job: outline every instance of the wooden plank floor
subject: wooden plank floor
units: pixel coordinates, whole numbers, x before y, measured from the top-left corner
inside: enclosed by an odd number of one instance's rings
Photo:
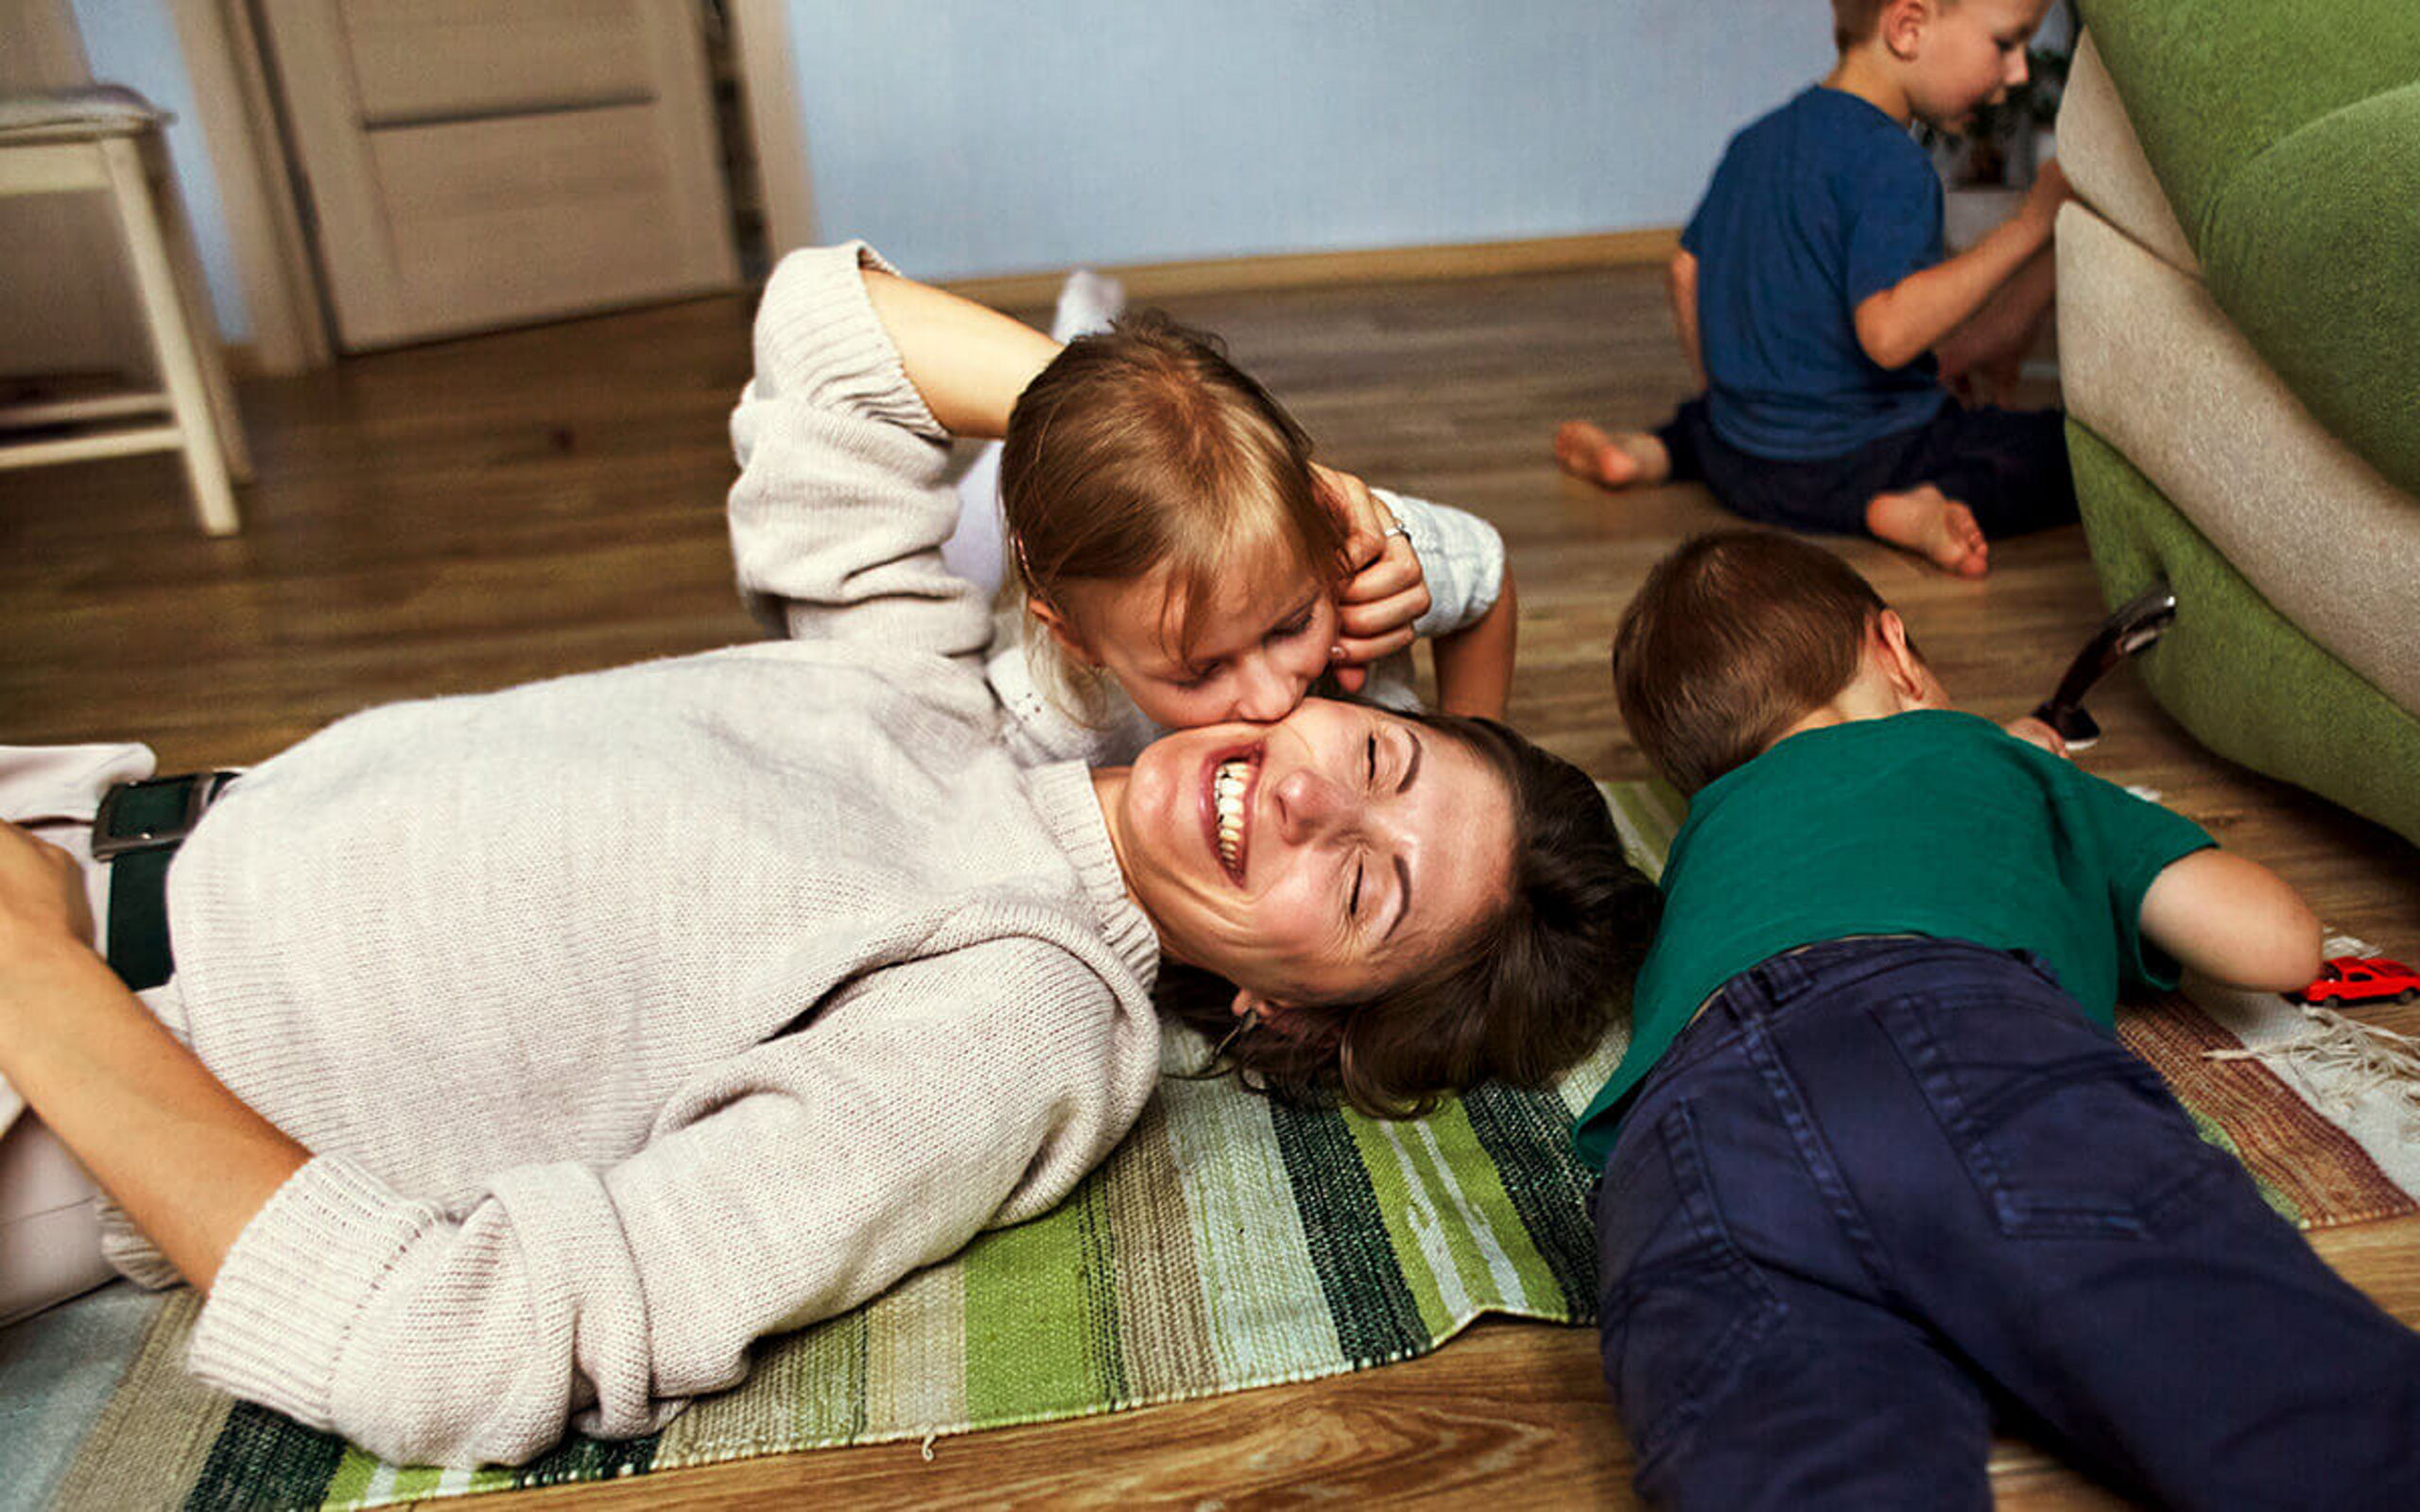
[[[243,387],[260,481],[243,492],[246,534],[219,542],[197,535],[174,465],[147,458],[0,474],[0,742],[149,738],[168,767],[259,760],[350,709],[721,644],[754,633],[732,592],[720,502],[732,472],[723,421],[748,368],[747,302],[722,299],[352,360],[331,373]],[[1557,476],[1547,449],[1554,422],[1575,413],[1633,424],[1659,420],[1686,386],[1651,273],[1619,270],[1200,298],[1171,307],[1214,330],[1298,412],[1329,460],[1387,485],[1478,509],[1505,531],[1521,588],[1522,650],[1514,722],[1601,777],[1645,775],[1610,706],[1604,655],[1615,615],[1651,561],[1683,536],[1724,520],[1695,487],[1614,498]],[[911,1443],[666,1472],[595,1489],[524,1493],[533,1505],[579,1495],[596,1507],[734,1507],[792,1498],[856,1505],[1287,1504],[1342,1497],[1402,1505],[1631,1505],[1627,1452],[1603,1402],[1588,1332],[1494,1321],[1424,1360],[1348,1377],[1068,1423],[940,1439],[928,1462]],[[2109,735],[2084,765],[2119,782],[2142,783],[2300,886],[2327,919],[2409,959],[2420,947],[2420,869],[2411,848],[2382,831],[2207,755],[2121,673],[2092,705]],[[1954,696],[1998,719],[2037,702],[2103,611],[2075,528],[1997,546],[1988,580],[1956,581],[1868,542],[1841,547],[1907,614]],[[2420,1323],[2420,1219],[2323,1232],[2320,1250],[2400,1316]],[[2002,1506],[2066,1509],[2114,1503],[2042,1454],[2011,1444],[1995,1460]]]

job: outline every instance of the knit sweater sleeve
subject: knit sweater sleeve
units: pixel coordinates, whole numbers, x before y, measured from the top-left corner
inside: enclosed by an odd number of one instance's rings
[[[738,1383],[752,1340],[839,1313],[959,1248],[983,1228],[1045,1211],[1116,1143],[1151,1091],[1158,1055],[1145,1000],[1116,991],[1077,952],[1029,936],[990,937],[867,973],[827,998],[808,1026],[760,1045],[678,1091],[644,1147],[608,1169],[563,1162],[506,1170],[458,1213],[398,1195],[351,1160],[320,1156],[299,1170],[243,1231],[226,1257],[193,1335],[188,1364],[200,1379],[402,1463],[521,1463],[553,1444],[569,1425],[601,1437],[654,1432],[691,1397]]]
[[[902,649],[973,657],[986,645],[992,629],[984,593],[947,568],[939,550],[958,523],[958,500],[947,477],[948,438],[913,386],[864,288],[861,268],[889,266],[862,242],[797,251],[783,259],[769,282],[753,326],[754,372],[731,417],[732,437],[741,471],[728,499],[728,519],[741,595],[768,627],[798,639],[848,638]]]
[[[1381,490],[1374,491],[1405,528],[1431,596],[1431,607],[1413,624],[1414,634],[1422,639],[1449,634],[1468,627],[1485,615],[1501,595],[1505,571],[1505,553],[1501,536],[1490,523],[1459,508]]]

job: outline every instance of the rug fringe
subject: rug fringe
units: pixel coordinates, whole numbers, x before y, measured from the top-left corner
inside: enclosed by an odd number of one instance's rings
[[[2308,1027],[2294,1038],[2266,1046],[2205,1051],[2205,1057],[2214,1060],[2257,1059],[2274,1069],[2288,1065],[2296,1069],[2340,1119],[2382,1091],[2402,1102],[2407,1128],[2420,1125],[2420,1038],[2356,1021],[2332,1008],[2306,1004],[2299,1008]]]

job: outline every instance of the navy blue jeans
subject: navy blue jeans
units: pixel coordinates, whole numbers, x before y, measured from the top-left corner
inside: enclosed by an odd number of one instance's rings
[[[2328,1269],[2227,1155],[2204,1143],[2154,1072],[2096,1025],[2031,958],[1946,941],[1836,941],[1769,960],[1732,980],[1675,1043],[1630,1108],[1597,1197],[1604,1371],[1651,1502],[1677,1508],[1989,1508],[1986,1458],[1996,1415],[2121,1489],[2165,1506],[2219,1508],[2420,1508],[2420,1340]]]
[[[1839,457],[1799,461],[1769,459],[1736,450],[1713,431],[1703,395],[1686,402],[1656,435],[1668,449],[1674,481],[1703,481],[1724,507],[1749,521],[1804,531],[1866,535],[1865,507],[1877,494],[1906,491],[1927,483],[1969,507],[1988,540],[1997,540],[2076,522],[2079,512],[2060,411],[2014,411],[1990,406],[1970,409],[1946,402],[1931,421],[1909,430],[1889,435]]]

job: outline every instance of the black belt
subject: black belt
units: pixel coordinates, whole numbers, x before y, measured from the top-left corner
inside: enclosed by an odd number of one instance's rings
[[[119,783],[107,790],[94,819],[91,848],[95,860],[107,863],[112,870],[105,951],[109,964],[131,990],[140,991],[167,982],[175,971],[166,918],[165,878],[175,851],[236,773],[214,770]]]

